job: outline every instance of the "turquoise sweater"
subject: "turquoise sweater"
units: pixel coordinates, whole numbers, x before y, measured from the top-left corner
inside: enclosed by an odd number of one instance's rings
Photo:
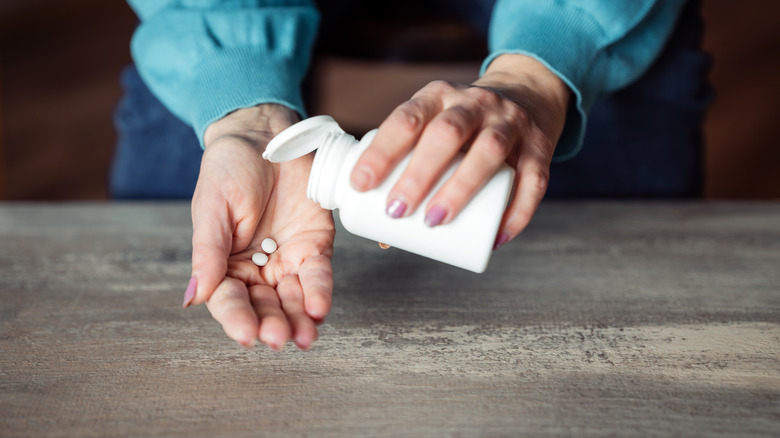
[[[174,114],[193,127],[201,141],[207,126],[234,110],[263,103],[279,103],[305,115],[299,86],[308,66],[319,18],[318,10],[310,0],[128,0],[142,21],[132,40],[132,55],[143,79],[155,94]],[[672,31],[685,0],[498,0],[493,12],[489,36],[489,55],[483,65],[482,72],[495,56],[506,53],[521,53],[534,57],[556,73],[571,89],[575,98],[555,154],[558,160],[574,156],[582,143],[588,111],[599,97],[628,85],[642,74],[659,54]]]

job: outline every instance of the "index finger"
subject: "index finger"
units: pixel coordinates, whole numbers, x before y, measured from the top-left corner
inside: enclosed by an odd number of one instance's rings
[[[418,93],[410,100],[405,102],[397,107],[380,126],[376,135],[369,147],[363,152],[353,168],[350,179],[352,186],[359,191],[366,191],[374,188],[380,184],[392,170],[415,145],[427,123],[438,113],[441,106],[440,100],[426,93]]]

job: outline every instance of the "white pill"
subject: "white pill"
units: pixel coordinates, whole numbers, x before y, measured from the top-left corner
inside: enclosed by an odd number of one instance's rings
[[[269,259],[267,255],[263,253],[259,252],[252,254],[252,262],[258,266],[262,266],[266,265]]]
[[[273,239],[269,238],[265,238],[261,243],[261,248],[268,254],[270,254],[277,250],[278,247],[276,242]]]

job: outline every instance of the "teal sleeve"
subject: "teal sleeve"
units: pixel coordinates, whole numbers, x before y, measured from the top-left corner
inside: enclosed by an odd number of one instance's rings
[[[582,145],[588,112],[598,98],[630,84],[645,72],[659,55],[672,32],[686,0],[498,0],[493,12],[489,37],[490,54],[483,64],[482,73],[496,56],[508,53],[525,54],[538,60],[561,78],[571,90],[575,99],[569,111],[563,133],[555,150],[555,160],[562,160],[574,156]]]
[[[152,91],[172,113],[193,127],[200,141],[208,125],[235,110],[264,103],[280,103],[304,115],[300,85],[307,69],[319,19],[318,11],[310,0],[128,0],[141,20],[131,42],[132,55],[141,76]]]

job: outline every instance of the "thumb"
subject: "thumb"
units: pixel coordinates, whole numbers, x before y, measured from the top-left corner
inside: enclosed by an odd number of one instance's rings
[[[232,224],[227,201],[216,195],[203,197],[201,193],[197,193],[193,198],[192,209],[193,234],[192,241],[192,271],[191,278],[185,293],[183,307],[187,307],[192,304],[201,304],[207,301],[225,277],[227,270],[227,262],[231,251],[233,238]]]

